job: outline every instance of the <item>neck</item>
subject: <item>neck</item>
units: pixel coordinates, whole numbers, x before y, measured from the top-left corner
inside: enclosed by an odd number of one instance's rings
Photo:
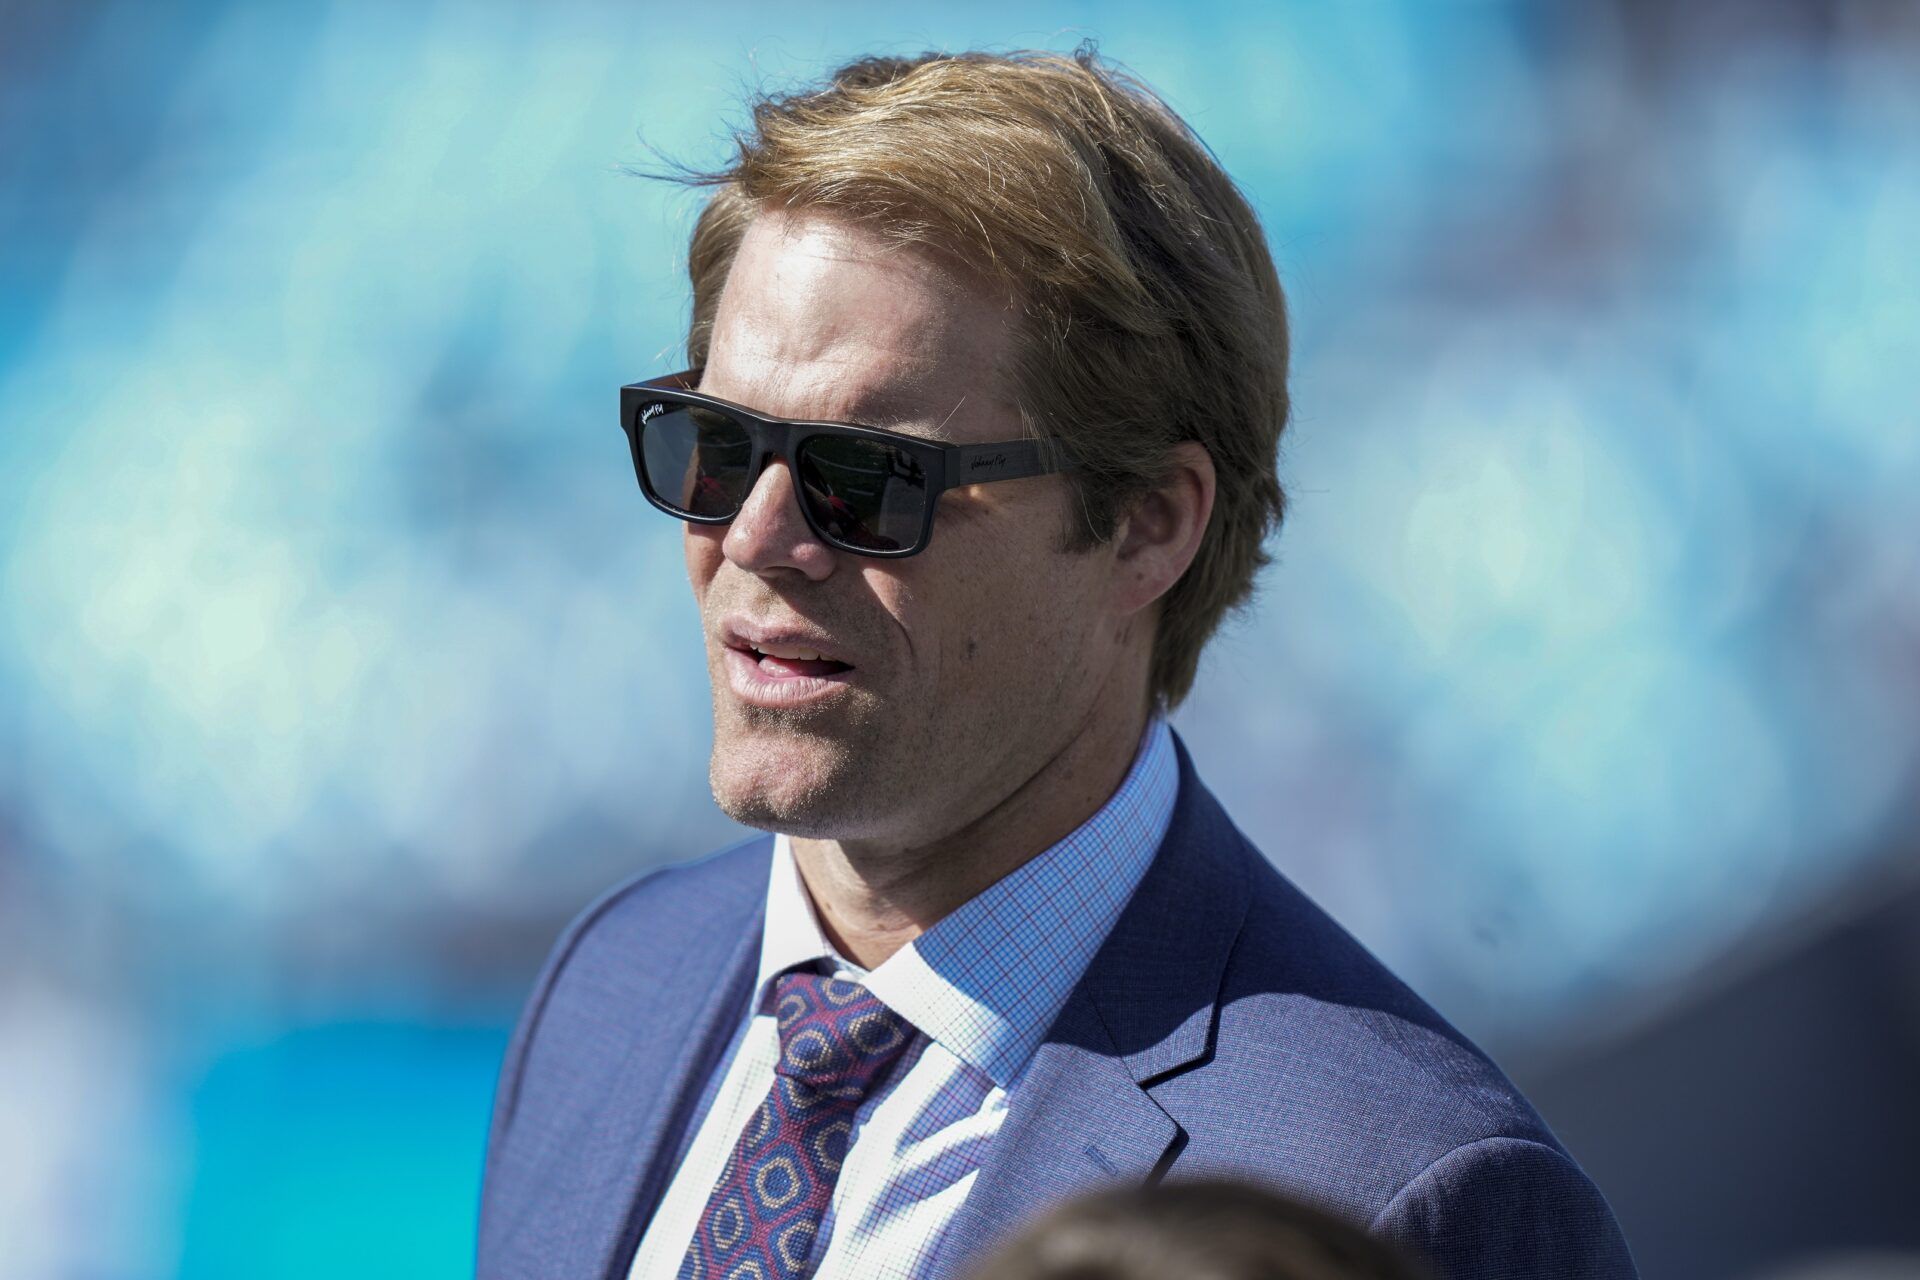
[[[793,838],[789,844],[826,936],[848,958],[869,969],[875,967],[947,915],[1075,830],[1111,798],[1127,775],[1144,732],[1147,716],[1143,707],[1128,715],[1091,723],[994,804],[941,837],[914,845]]]

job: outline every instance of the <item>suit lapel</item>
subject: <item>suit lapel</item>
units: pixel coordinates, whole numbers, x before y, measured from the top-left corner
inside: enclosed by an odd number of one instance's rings
[[[502,1242],[522,1266],[542,1274],[623,1279],[637,1243],[663,1192],[704,1086],[726,1050],[752,992],[762,929],[767,860],[748,858],[741,873],[701,886],[702,909],[687,909],[648,935],[620,940],[626,960],[601,967],[595,980],[612,988],[595,996],[610,1006],[634,1010],[625,1056],[591,1102],[584,1104],[573,1131],[550,1145],[547,1169],[525,1175],[534,1193],[523,1198]]]
[[[605,1229],[594,1267],[571,1274],[607,1276],[609,1280],[624,1280],[638,1243],[674,1173],[678,1155],[704,1087],[732,1040],[732,1033],[750,1000],[757,971],[761,927],[741,927],[736,944],[720,964],[714,964],[715,953],[690,958],[672,980],[688,997],[671,1020],[662,1020],[655,1034],[630,1057],[601,1136],[625,1163],[626,1175],[611,1182],[600,1220]],[[650,1108],[620,1101],[647,1097],[648,1084],[659,1081],[652,1095],[659,1101]]]
[[[1211,1048],[1216,1005],[1228,956],[1246,915],[1248,891],[1245,841],[1198,779],[1176,734],[1181,786],[1169,830],[1153,863],[1009,1098],[1007,1118],[988,1150],[972,1191],[950,1225],[934,1274],[957,1276],[1003,1236],[1050,1204],[1101,1184],[1142,1182],[1158,1176],[1178,1156],[1182,1130],[1149,1092],[1154,1085],[1203,1061]]]

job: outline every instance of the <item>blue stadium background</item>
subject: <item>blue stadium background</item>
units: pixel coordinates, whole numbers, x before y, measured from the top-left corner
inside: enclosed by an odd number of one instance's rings
[[[1513,1070],[1614,1198],[1650,1277],[1920,1275],[1920,1089],[1920,6],[1905,3],[791,4],[283,4],[0,5],[0,1271],[11,1277],[448,1276],[467,1272],[486,1105],[506,1029],[552,934],[602,886],[730,837],[704,790],[708,694],[674,526],[643,506],[615,422],[616,386],[673,368],[686,314],[681,255],[695,197],[626,174],[653,153],[715,163],[750,91],[811,77],[860,52],[1100,45],[1164,93],[1212,145],[1261,211],[1294,305],[1298,416],[1283,463],[1295,504],[1256,609],[1216,647],[1176,725],[1233,813],[1274,859]]]

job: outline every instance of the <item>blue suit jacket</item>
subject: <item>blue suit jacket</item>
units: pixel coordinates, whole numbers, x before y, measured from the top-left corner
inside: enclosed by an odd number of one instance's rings
[[[940,1258],[940,1280],[958,1280],[968,1262],[1049,1203],[1103,1183],[1239,1173],[1330,1207],[1425,1256],[1451,1280],[1614,1280],[1635,1275],[1626,1245],[1603,1198],[1501,1071],[1269,865],[1199,782],[1182,747],[1179,797],[1167,837],[1149,871],[1029,1067]],[[547,963],[505,1056],[488,1147],[479,1236],[478,1276],[621,1280],[692,1129],[701,1092],[745,1013],[756,969],[772,838],[760,837],[695,864],[651,873],[609,892],[568,927]]]

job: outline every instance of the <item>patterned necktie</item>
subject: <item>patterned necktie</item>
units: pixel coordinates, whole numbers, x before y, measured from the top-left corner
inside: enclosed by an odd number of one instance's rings
[[[778,976],[774,995],[781,1051],[772,1088],[748,1121],[705,1208],[677,1280],[794,1280],[809,1275],[814,1239],[848,1149],[855,1113],[912,1040],[913,1027],[857,983],[801,971]]]

